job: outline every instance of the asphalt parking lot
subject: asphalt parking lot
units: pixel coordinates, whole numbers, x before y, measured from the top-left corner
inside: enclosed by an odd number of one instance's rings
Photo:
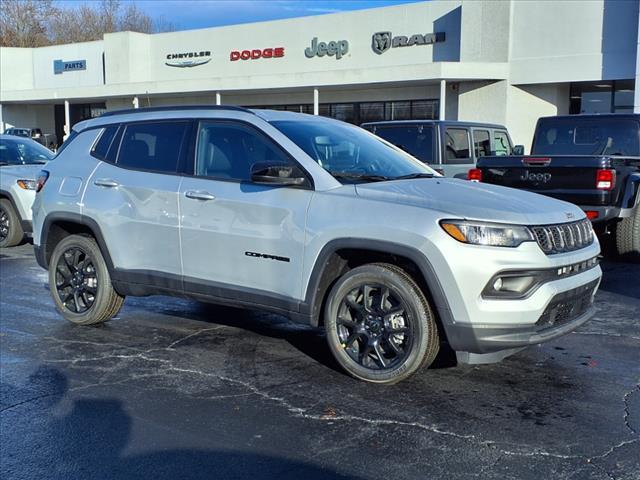
[[[0,252],[1,478],[122,479],[126,478],[293,479],[439,479],[640,479],[640,264],[603,261],[605,276],[597,298],[598,316],[571,335],[520,353],[498,364],[478,367],[453,366],[445,354],[435,366],[395,386],[383,387],[357,382],[336,369],[320,332],[276,316],[207,305],[198,302],[162,297],[128,298],[118,318],[100,327],[77,327],[57,316],[45,285],[46,272],[37,267],[29,244]]]

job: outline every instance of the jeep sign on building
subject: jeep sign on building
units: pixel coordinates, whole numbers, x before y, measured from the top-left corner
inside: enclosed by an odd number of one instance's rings
[[[108,33],[100,41],[40,48],[0,48],[0,127],[33,126],[63,138],[74,123],[105,110],[173,104],[226,104],[291,110],[334,117],[352,123],[390,119],[442,119],[487,122],[507,125],[515,143],[529,146],[538,116],[587,112],[629,112],[640,108],[635,79],[640,73],[638,58],[639,2],[603,0],[542,2],[511,0],[434,0],[397,6],[274,21],[150,35],[130,32]]]

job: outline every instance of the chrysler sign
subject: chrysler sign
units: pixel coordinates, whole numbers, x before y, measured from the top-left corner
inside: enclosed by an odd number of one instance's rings
[[[409,36],[393,36],[389,30],[385,32],[377,32],[372,35],[372,50],[377,54],[381,54],[390,49],[390,48],[407,47],[417,45],[427,45],[445,41],[445,33],[443,32],[426,34],[416,34]]]
[[[172,67],[185,68],[200,66],[211,61],[211,51],[201,51],[199,52],[171,53],[166,55],[165,65]]]

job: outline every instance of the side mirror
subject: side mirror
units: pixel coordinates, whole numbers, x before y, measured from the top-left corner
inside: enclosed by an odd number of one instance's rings
[[[287,186],[302,186],[307,184],[307,180],[300,168],[294,165],[286,164],[276,164],[261,162],[253,165],[251,169],[251,181],[257,184]]]
[[[515,145],[512,150],[513,155],[520,156],[524,155],[525,154],[525,150],[523,145]]]

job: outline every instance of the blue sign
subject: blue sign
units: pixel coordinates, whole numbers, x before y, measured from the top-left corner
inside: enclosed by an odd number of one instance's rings
[[[59,60],[54,60],[53,64],[54,66],[54,74],[61,74],[65,72],[72,71],[86,70],[86,60],[65,61]]]

